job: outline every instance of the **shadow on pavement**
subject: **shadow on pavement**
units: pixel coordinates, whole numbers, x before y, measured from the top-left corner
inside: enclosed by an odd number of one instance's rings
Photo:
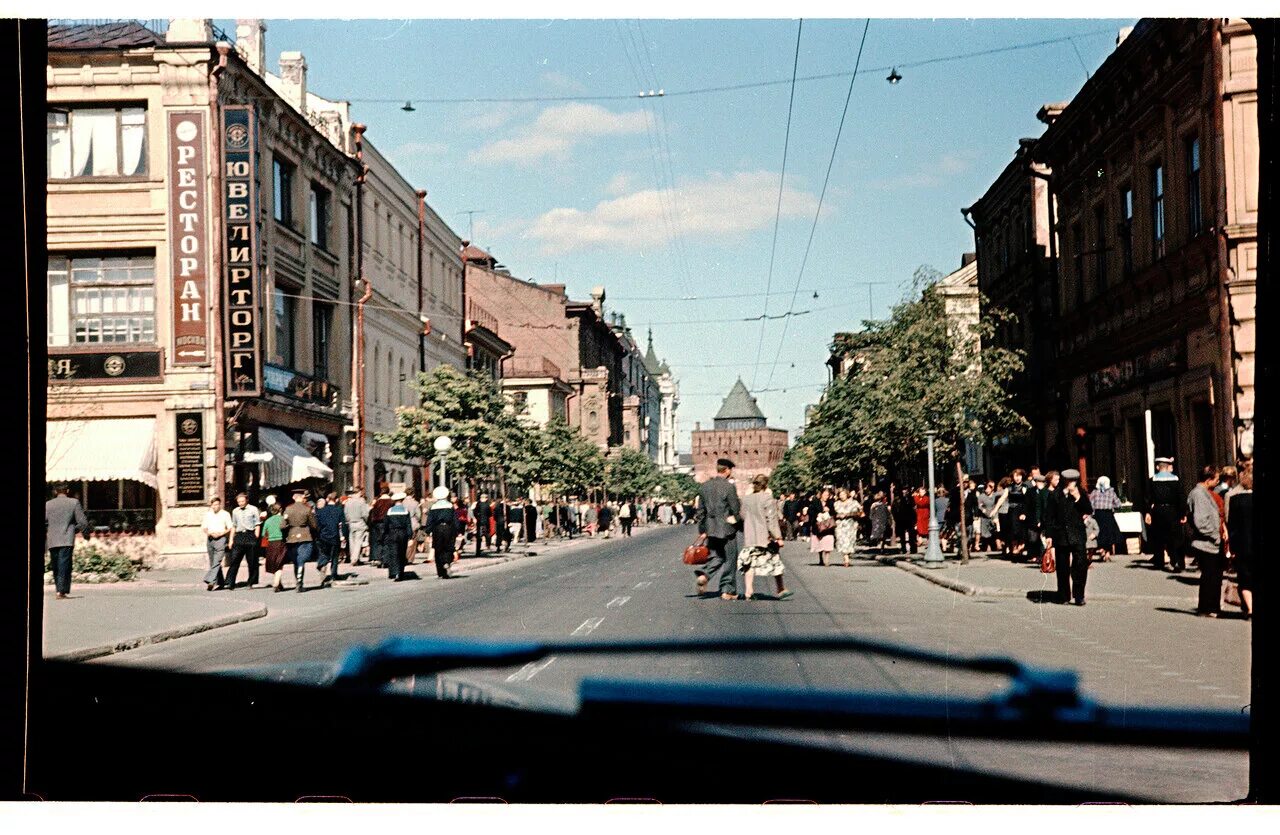
[[[1061,603],[1057,591],[1038,590],[1027,592],[1026,597],[1031,602],[1039,604],[1056,604]]]

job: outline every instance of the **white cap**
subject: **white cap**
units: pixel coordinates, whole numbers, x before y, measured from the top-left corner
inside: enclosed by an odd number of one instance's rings
[[[450,490],[444,486],[437,486],[432,493],[432,497],[437,500],[443,500],[448,499]]]
[[[403,492],[398,491],[390,497],[393,501],[402,501],[407,498],[407,495]]]

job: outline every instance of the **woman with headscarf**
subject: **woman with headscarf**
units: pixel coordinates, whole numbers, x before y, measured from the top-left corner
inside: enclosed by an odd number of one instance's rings
[[[751,482],[752,492],[742,499],[741,510],[743,521],[742,547],[739,553],[739,570],[744,574],[746,599],[756,599],[753,583],[754,576],[774,576],[778,600],[788,597],[793,593],[785,587],[783,575],[785,569],[780,557],[782,538],[778,517],[777,505],[768,487],[769,476],[763,473],[755,476]]]
[[[1115,519],[1115,511],[1121,506],[1120,498],[1112,486],[1108,477],[1104,475],[1096,478],[1095,487],[1089,494],[1089,500],[1093,510],[1093,517],[1098,526],[1097,549],[1104,561],[1109,561],[1115,554],[1118,547],[1124,544],[1125,540]]]
[[[449,567],[458,559],[457,544],[459,529],[455,508],[449,499],[449,491],[447,487],[439,486],[431,493],[434,501],[428,510],[425,526],[433,552],[433,559],[438,577],[442,579],[449,579]]]

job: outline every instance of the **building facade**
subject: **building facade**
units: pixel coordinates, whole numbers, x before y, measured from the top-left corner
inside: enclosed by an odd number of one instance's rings
[[[692,453],[695,477],[700,483],[716,476],[716,461],[723,457],[735,462],[734,478],[739,494],[746,494],[752,477],[761,473],[768,475],[784,456],[788,446],[788,430],[768,427],[766,418],[742,381],[738,379],[715,416],[713,430],[695,429],[692,433]]]
[[[657,465],[664,471],[673,472],[679,463],[677,442],[678,436],[678,418],[676,413],[680,402],[678,382],[665,360],[660,361],[654,349],[651,329],[648,336],[648,344],[644,360],[646,368],[651,378],[657,381],[658,397]]]
[[[1086,476],[1105,473],[1130,494],[1140,493],[1156,455],[1172,455],[1187,487],[1202,463],[1228,463],[1252,448],[1254,311],[1257,253],[1258,157],[1256,44],[1247,23],[1228,19],[1143,20],[1138,23],[1065,109],[1043,115],[1049,126],[1036,146],[1036,155],[1049,167],[1060,249],[1056,292],[1055,373],[1052,387],[1057,419],[1046,423],[1047,462],[1078,462]]]
[[[350,367],[345,361],[353,276],[344,225],[352,213],[355,167],[297,107],[270,87],[204,20],[172,20],[164,35],[133,23],[50,27],[48,69],[48,284],[49,415],[46,463],[47,480],[71,482],[99,530],[153,536],[159,564],[201,564],[207,559],[199,526],[209,499],[243,488],[256,495],[294,482],[344,486]]]

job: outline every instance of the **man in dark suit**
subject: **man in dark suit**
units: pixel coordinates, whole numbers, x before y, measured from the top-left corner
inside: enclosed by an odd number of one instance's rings
[[[711,575],[718,570],[720,574],[718,583],[721,600],[737,600],[736,579],[739,547],[737,534],[741,520],[741,503],[735,486],[729,480],[735,463],[727,459],[717,459],[717,476],[704,483],[699,490],[699,509],[697,514],[699,529],[699,542],[705,543],[710,552],[710,558],[702,568],[695,570],[697,589],[700,594],[705,591]]]
[[[1086,516],[1092,515],[1093,511],[1088,495],[1079,486],[1080,473],[1074,469],[1068,469],[1061,472],[1062,483],[1059,489],[1050,494],[1048,511],[1051,515],[1055,537],[1052,543],[1055,548],[1059,602],[1083,606],[1089,565],[1086,549],[1087,538],[1084,522]]]
[[[473,511],[476,527],[476,557],[481,556],[481,541],[487,549],[491,546],[491,537],[489,528],[492,515],[492,510],[486,493],[481,493]]]
[[[1152,549],[1152,565],[1159,570],[1164,569],[1166,551],[1173,573],[1181,573],[1185,568],[1185,539],[1183,529],[1185,518],[1185,498],[1182,492],[1180,479],[1173,473],[1174,459],[1170,457],[1155,458],[1155,475],[1147,482],[1145,516],[1147,539]]]
[[[499,499],[494,506],[495,533],[498,550],[510,552],[511,543],[513,538],[509,525],[509,521],[512,516],[511,507],[505,500]]]
[[[67,599],[70,592],[75,534],[78,530],[87,540],[90,528],[85,512],[78,500],[70,497],[67,485],[59,484],[55,489],[55,497],[46,502],[46,548],[50,554],[56,589],[56,599]]]

